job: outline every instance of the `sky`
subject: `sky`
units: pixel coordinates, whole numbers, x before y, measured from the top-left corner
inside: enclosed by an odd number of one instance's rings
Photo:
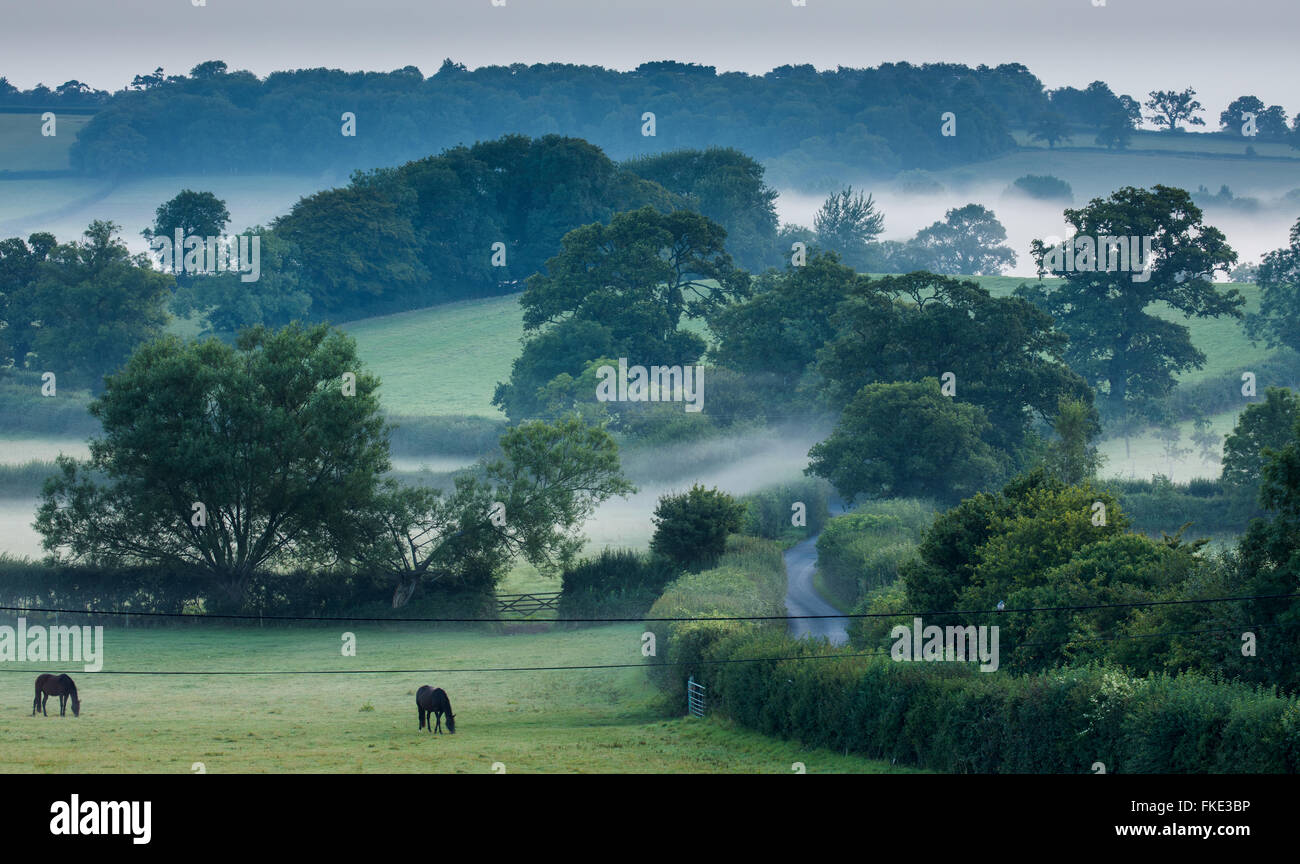
[[[758,74],[783,64],[811,63],[819,68],[875,66],[883,62],[1023,63],[1050,88],[1104,80],[1117,92],[1144,98],[1148,90],[1196,88],[1210,125],[1230,100],[1246,93],[1300,112],[1300,53],[1294,45],[1300,26],[1298,0],[361,0],[0,0],[0,73],[22,88],[77,79],[101,89],[116,90],[158,65],[174,75],[212,58],[261,75],[284,69],[316,67],[386,71],[413,64],[430,76],[447,56],[472,67],[517,62],[570,62],[629,69],[644,61],[669,59]]]

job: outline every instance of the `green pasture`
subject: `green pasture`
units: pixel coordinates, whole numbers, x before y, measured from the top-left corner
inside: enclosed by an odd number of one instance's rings
[[[637,668],[535,672],[399,672],[380,674],[172,676],[136,676],[68,671],[77,682],[82,700],[81,717],[30,716],[34,678],[46,665],[0,664],[0,737],[0,772],[106,772],[193,773],[200,762],[207,773],[492,773],[497,762],[509,773],[792,773],[792,763],[803,762],[808,773],[890,773],[905,771],[886,763],[802,747],[737,728],[718,718],[684,719]],[[105,670],[256,670],[467,669],[491,667],[641,663],[641,624],[517,634],[367,627],[227,628],[196,622],[168,629],[105,628]],[[446,689],[457,717],[457,734],[436,736],[418,730],[414,691],[426,683]],[[341,656],[343,630],[357,635],[357,657]]]

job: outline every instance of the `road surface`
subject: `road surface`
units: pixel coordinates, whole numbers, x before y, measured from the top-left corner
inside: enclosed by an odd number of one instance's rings
[[[785,601],[789,615],[836,615],[840,612],[820,596],[814,589],[813,580],[817,557],[816,546],[817,537],[813,537],[796,545],[785,552],[784,556],[788,579],[788,587]],[[822,637],[837,645],[847,643],[847,618],[826,618],[800,619],[796,618],[789,621],[790,634],[796,637]]]

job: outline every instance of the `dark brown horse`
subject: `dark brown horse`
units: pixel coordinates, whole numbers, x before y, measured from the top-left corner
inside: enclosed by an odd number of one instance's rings
[[[441,688],[435,688],[425,685],[418,689],[416,695],[417,708],[419,713],[419,728],[423,729],[427,726],[432,734],[435,730],[441,735],[441,718],[445,713],[448,732],[454,735],[455,731],[454,715],[446,694]]]
[[[35,682],[35,695],[32,716],[40,709],[44,717],[48,715],[45,708],[49,695],[58,696],[60,705],[60,716],[65,716],[67,702],[70,697],[74,717],[79,715],[80,703],[76,687],[72,679],[66,674],[53,675],[48,673],[38,676]]]

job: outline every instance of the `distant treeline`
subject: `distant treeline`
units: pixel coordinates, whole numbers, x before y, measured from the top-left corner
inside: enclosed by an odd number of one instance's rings
[[[466,147],[455,147],[398,167],[354,174],[350,184],[306,197],[268,227],[251,228],[261,239],[261,279],[247,283],[234,273],[193,280],[180,297],[184,310],[204,311],[213,330],[228,333],[256,323],[279,325],[298,318],[343,320],[522,290],[524,281],[560,250],[562,237],[580,226],[608,222],[615,214],[649,205],[662,213],[689,208],[715,221],[726,230],[727,251],[743,266],[757,269],[776,263],[778,252],[775,192],[763,182],[764,167],[750,156],[731,149],[681,150],[617,164],[597,147],[581,139],[549,135],[537,139],[512,135]],[[168,236],[174,226],[158,222],[157,232]]]
[[[220,60],[199,65],[187,76],[144,75],[115,95],[79,135],[70,157],[76,169],[92,175],[167,174],[203,172],[314,172],[397,165],[450,147],[517,133],[533,136],[559,133],[590,139],[619,160],[679,148],[737,147],[764,161],[788,155],[794,164],[815,163],[826,174],[837,162],[863,172],[893,173],[908,168],[932,169],[989,158],[1016,147],[1008,129],[1026,124],[1050,106],[1041,81],[1020,64],[973,68],[959,64],[885,64],[876,68],[817,71],[811,65],[781,66],[760,77],[670,61],[645,63],[630,72],[567,64],[489,66],[471,70],[449,59],[428,79],[414,65],[386,73],[314,69],[277,72],[262,79],[247,71],[228,72]],[[956,134],[940,134],[945,112],[955,113]],[[343,135],[344,113],[355,116],[355,136]]]

